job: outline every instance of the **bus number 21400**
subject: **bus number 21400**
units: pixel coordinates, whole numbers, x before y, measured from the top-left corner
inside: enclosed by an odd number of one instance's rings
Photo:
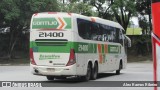
[[[64,33],[60,32],[39,32],[39,37],[63,37],[64,35]]]

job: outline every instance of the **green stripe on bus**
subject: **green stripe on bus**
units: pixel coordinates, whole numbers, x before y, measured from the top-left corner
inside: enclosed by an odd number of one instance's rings
[[[44,44],[44,41],[42,45],[40,42],[36,42],[32,41],[31,43],[30,41],[30,48],[33,48],[33,51],[36,52],[42,52],[55,53],[53,52],[58,53],[69,53],[71,48],[73,48],[75,51],[75,53],[98,53],[97,50],[97,44],[93,43],[89,43],[75,42],[66,42],[62,43],[64,42],[61,43],[59,42],[55,44],[55,42],[49,44],[47,43]],[[108,53],[112,54],[116,54],[121,53],[121,46],[119,45],[108,45]],[[100,52],[105,54],[104,45],[105,44],[101,44],[102,46],[102,52]]]
[[[71,18],[63,18],[64,20],[67,24],[65,28],[66,29],[71,29]]]
[[[120,50],[118,45],[108,45],[108,53],[119,53],[119,49]]]
[[[104,54],[105,53],[104,44],[102,46],[102,53]]]

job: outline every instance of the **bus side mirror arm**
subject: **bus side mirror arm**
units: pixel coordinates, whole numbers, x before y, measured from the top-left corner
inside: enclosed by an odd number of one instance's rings
[[[131,47],[131,39],[127,36],[125,34],[125,38],[127,42],[127,46],[130,47]]]
[[[131,47],[131,42],[128,42],[128,47]]]

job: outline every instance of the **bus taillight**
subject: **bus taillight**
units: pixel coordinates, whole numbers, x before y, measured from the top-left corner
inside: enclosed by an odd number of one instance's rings
[[[36,65],[33,55],[33,50],[34,49],[30,48],[30,60],[31,64]]]
[[[76,63],[75,53],[74,49],[71,49],[70,51],[70,55],[69,60],[66,66],[68,66],[72,65]]]

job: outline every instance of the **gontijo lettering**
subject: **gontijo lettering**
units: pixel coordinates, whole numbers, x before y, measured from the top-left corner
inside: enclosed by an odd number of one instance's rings
[[[49,17],[51,18],[33,18],[32,25],[32,29],[70,29],[71,27],[71,18],[67,17],[62,18],[58,17],[52,17],[54,18]]]
[[[34,20],[33,25],[57,25],[59,23],[56,21],[35,21]]]

